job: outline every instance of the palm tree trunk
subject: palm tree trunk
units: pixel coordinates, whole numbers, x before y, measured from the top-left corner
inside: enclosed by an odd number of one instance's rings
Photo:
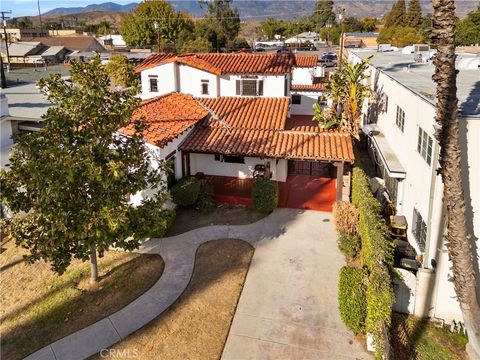
[[[444,188],[443,201],[446,212],[446,244],[452,264],[452,279],[457,297],[462,311],[469,339],[467,347],[467,352],[472,359],[480,359],[480,309],[476,293],[476,284],[471,238],[466,225],[466,209],[462,184],[461,157],[457,113],[455,54],[455,11],[454,0],[432,0],[434,11],[433,18],[432,39],[437,48],[437,54],[434,61],[435,71],[433,78],[437,85],[437,100],[436,121],[439,127],[435,135],[440,145],[439,172],[442,177]]]

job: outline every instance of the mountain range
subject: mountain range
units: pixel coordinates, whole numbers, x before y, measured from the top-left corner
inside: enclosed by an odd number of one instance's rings
[[[276,18],[285,20],[297,18],[311,14],[315,4],[314,0],[306,1],[293,0],[285,1],[243,0],[241,1],[233,1],[233,5],[237,7],[243,20],[252,19],[263,19],[271,16]],[[363,17],[380,17],[389,12],[395,0],[361,0],[357,1],[345,0],[335,0],[335,6],[344,6],[346,9],[346,16]],[[45,16],[53,15],[78,14],[93,12],[120,13],[132,12],[139,3],[133,3],[122,5],[111,2],[97,4],[93,4],[83,7],[59,7],[44,13]],[[195,17],[199,17],[203,15],[203,11],[197,0],[169,0],[176,11],[184,11]],[[456,0],[457,16],[461,17],[465,17],[467,13],[475,9],[478,5],[479,1],[465,0]],[[422,10],[425,13],[432,13],[431,1],[427,0],[421,0]]]

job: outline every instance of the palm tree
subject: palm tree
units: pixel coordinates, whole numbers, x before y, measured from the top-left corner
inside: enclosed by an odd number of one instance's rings
[[[371,92],[370,86],[364,82],[369,77],[366,72],[371,56],[354,65],[345,63],[341,70],[331,76],[326,89],[326,94],[332,102],[331,107],[323,110],[318,104],[314,104],[314,116],[313,120],[317,121],[320,127],[326,129],[330,129],[337,128],[342,131],[347,131],[355,138],[359,139],[361,113],[364,100],[370,98]]]
[[[437,85],[437,100],[436,121],[439,126],[435,136],[440,145],[439,171],[441,175],[444,187],[444,195],[443,200],[446,211],[446,244],[452,264],[453,281],[455,290],[463,315],[469,339],[467,346],[467,352],[472,359],[480,359],[480,309],[476,293],[476,284],[471,239],[466,223],[466,210],[462,180],[461,159],[457,113],[455,54],[455,11],[454,0],[432,0],[434,11],[432,29],[432,39],[437,48],[437,54],[434,61],[435,71],[433,78]]]

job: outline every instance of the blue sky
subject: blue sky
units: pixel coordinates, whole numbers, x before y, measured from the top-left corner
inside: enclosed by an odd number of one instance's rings
[[[137,0],[40,0],[40,4],[41,12],[44,13],[52,9],[59,7],[72,7],[85,6],[91,4],[97,4],[111,1],[120,4],[126,4],[134,2],[140,2]],[[0,0],[2,12],[12,10],[12,17],[15,17],[31,15],[38,15],[37,0]]]

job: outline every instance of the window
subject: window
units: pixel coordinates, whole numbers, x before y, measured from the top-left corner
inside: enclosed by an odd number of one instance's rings
[[[401,109],[397,104],[396,122],[397,127],[403,132],[404,130],[405,117],[405,113],[403,109]]]
[[[433,140],[423,129],[419,127],[418,138],[417,146],[417,150],[429,165],[431,165],[432,155]]]
[[[209,93],[209,80],[201,80],[201,94],[204,95],[208,95]]]
[[[418,210],[414,208],[413,212],[412,229],[412,233],[419,247],[421,252],[423,252],[425,248],[427,230],[427,226]]]
[[[229,163],[236,163],[243,164],[245,163],[244,158],[245,157],[237,156],[224,156],[224,162]]]
[[[387,96],[384,92],[384,94],[382,94],[382,111],[386,113],[387,111],[388,113],[388,94]]]
[[[249,96],[262,96],[263,94],[263,80],[249,79],[242,79],[236,81],[236,95]]]
[[[301,104],[301,95],[292,95],[292,104]]]
[[[150,88],[150,92],[158,92],[158,81],[156,77],[150,77],[149,80]]]

